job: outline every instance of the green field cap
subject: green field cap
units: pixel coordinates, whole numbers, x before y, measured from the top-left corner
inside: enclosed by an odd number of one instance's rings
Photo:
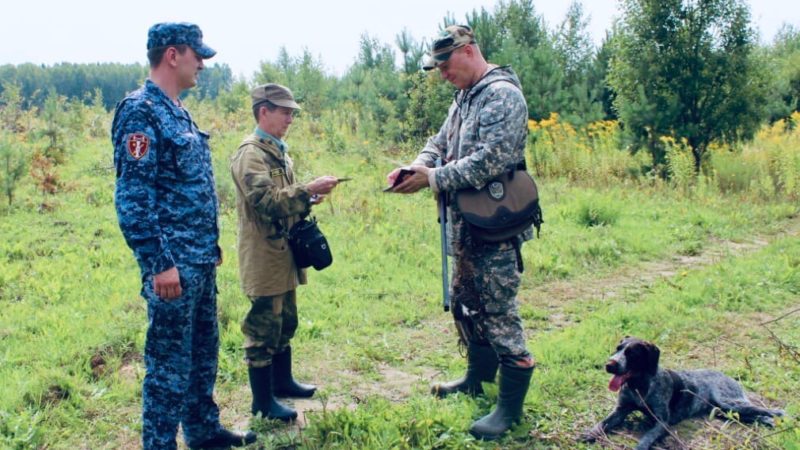
[[[437,67],[449,59],[453,51],[463,46],[475,43],[473,30],[468,26],[464,25],[452,25],[445,28],[433,42],[432,49],[426,57],[422,68],[427,71]]]
[[[255,87],[251,92],[252,104],[253,106],[268,101],[275,105],[295,109],[301,109],[299,105],[296,103],[291,90],[284,86],[272,83],[265,84]]]

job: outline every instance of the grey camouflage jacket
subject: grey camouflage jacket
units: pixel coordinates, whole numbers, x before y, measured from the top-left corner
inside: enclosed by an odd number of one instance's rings
[[[463,228],[463,220],[455,204],[454,195],[457,190],[473,187],[479,189],[504,172],[511,169],[524,160],[524,152],[527,136],[528,111],[518,78],[509,66],[493,68],[471,88],[458,91],[449,109],[447,118],[437,134],[429,138],[425,146],[412,164],[434,167],[436,159],[443,155],[447,163],[444,167],[434,170],[429,178],[434,192],[447,191],[453,235],[450,239],[452,243],[460,242],[459,235]],[[532,238],[532,231],[529,227],[522,235],[524,241]]]

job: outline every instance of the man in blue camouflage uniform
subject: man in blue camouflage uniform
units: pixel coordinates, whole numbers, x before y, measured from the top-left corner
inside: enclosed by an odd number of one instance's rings
[[[218,329],[216,313],[216,267],[223,260],[219,246],[218,207],[207,134],[199,130],[178,97],[181,92],[196,85],[198,73],[204,68],[203,60],[215,56],[215,51],[203,43],[201,30],[196,25],[185,23],[159,23],[149,29],[147,46],[151,72],[143,87],[130,94],[118,104],[111,128],[117,179],[115,201],[120,227],[140,266],[143,284],[141,293],[148,303],[148,327],[145,346],[146,373],[143,385],[143,449],[175,449],[178,424],[182,426],[184,437],[190,448],[225,448],[255,442],[256,435],[250,432],[243,434],[226,430],[219,424],[219,410],[213,399],[218,357]]]
[[[493,243],[484,242],[472,236],[454,200],[456,191],[463,189],[479,189],[498,176],[523,164],[527,130],[527,106],[516,74],[508,67],[500,67],[487,63],[475,42],[472,30],[466,26],[453,25],[445,28],[435,40],[423,66],[426,71],[437,67],[442,77],[459,89],[439,133],[432,136],[411,166],[415,173],[394,188],[393,192],[412,193],[429,186],[436,193],[447,192],[450,229],[450,243],[455,259],[451,293],[453,314],[461,340],[467,347],[467,372],[462,379],[433,386],[433,393],[441,397],[457,392],[479,395],[483,393],[481,381],[494,381],[499,365],[500,374],[497,406],[491,413],[473,423],[469,431],[479,439],[496,439],[521,419],[523,405],[535,364],[526,347],[516,296],[520,282],[518,267],[521,243],[534,237],[531,227],[507,242]],[[396,168],[386,177],[392,185],[400,171]],[[433,168],[438,158],[445,160],[443,167]]]

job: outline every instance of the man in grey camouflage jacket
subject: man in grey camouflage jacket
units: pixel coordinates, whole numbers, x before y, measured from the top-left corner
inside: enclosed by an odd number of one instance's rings
[[[524,163],[524,150],[527,134],[527,106],[516,74],[509,68],[489,64],[484,58],[469,27],[455,25],[445,28],[435,40],[423,66],[426,71],[437,67],[442,77],[459,89],[439,132],[431,137],[411,166],[415,173],[394,188],[393,192],[409,194],[430,186],[435,193],[447,192],[449,218],[451,226],[449,239],[455,262],[451,291],[452,309],[461,340],[467,347],[467,370],[465,376],[456,381],[435,385],[432,390],[439,398],[458,391],[478,396],[483,393],[481,382],[494,380],[499,365],[499,394],[496,408],[489,414],[473,423],[469,431],[479,439],[494,440],[521,419],[523,405],[535,363],[527,349],[516,299],[521,276],[518,270],[519,246],[534,236],[530,228],[508,241],[497,243],[483,242],[472,236],[454,200],[455,193],[462,189],[479,189],[498,176]],[[400,170],[396,169],[387,176],[390,185],[394,182]],[[433,168],[440,157],[446,162],[441,168]]]

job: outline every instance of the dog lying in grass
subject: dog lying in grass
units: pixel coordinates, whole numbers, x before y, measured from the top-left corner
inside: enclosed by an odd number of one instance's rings
[[[720,372],[711,370],[675,371],[658,368],[660,351],[655,344],[627,336],[620,343],[604,368],[613,376],[609,384],[610,391],[619,392],[616,408],[611,414],[579,437],[583,442],[593,442],[610,430],[620,425],[629,414],[637,410],[655,420],[655,425],[644,434],[637,445],[636,450],[648,449],[668,432],[668,427],[688,418],[709,414],[716,408],[720,414],[734,413],[742,423],[758,422],[770,427],[774,426],[773,417],[784,415],[783,411],[758,407],[752,404],[739,383]]]

